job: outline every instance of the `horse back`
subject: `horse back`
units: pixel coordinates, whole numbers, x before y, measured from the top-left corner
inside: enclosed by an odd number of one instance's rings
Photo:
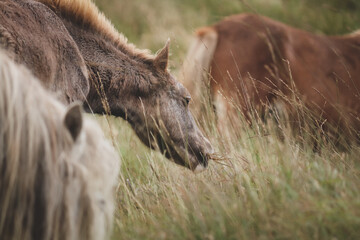
[[[13,0],[2,0],[0,3],[0,47],[6,51],[7,55],[17,62],[24,65],[31,70],[34,75],[39,79],[46,88],[59,94],[59,98],[64,102],[71,102],[75,100],[84,100],[89,91],[88,75],[85,63],[77,46],[60,19],[47,7],[41,3],[30,0],[19,1]]]
[[[222,91],[225,96],[237,98],[238,102],[246,113],[249,104],[262,106],[267,102],[271,102],[279,95],[290,98],[290,95],[295,93],[314,112],[336,125],[360,126],[359,122],[355,117],[360,115],[359,99],[360,81],[358,77],[360,73],[360,54],[359,34],[343,36],[327,36],[315,34],[291,27],[266,17],[250,14],[241,14],[227,18],[213,26],[218,36],[218,41],[210,68],[213,80],[211,84],[212,92]]]
[[[256,15],[250,14],[242,14],[226,18],[222,21],[214,25],[214,28],[218,34],[218,43],[211,66],[212,71],[211,74],[214,79],[214,90],[219,88],[229,95],[241,95],[245,92],[251,95],[250,97],[260,101],[263,97],[271,92],[272,86],[279,84],[279,78],[283,78],[285,65],[282,59],[284,59],[284,44],[286,41],[287,35],[281,24],[276,24],[272,22],[267,22]],[[244,96],[240,101],[245,101],[246,96]]]

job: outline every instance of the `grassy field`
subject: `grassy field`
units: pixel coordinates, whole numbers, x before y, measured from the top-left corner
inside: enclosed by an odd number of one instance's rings
[[[218,152],[225,156],[228,160],[220,162],[212,162],[208,170],[200,174],[195,174],[168,161],[160,154],[144,147],[137,138],[127,123],[120,119],[100,117],[97,118],[105,130],[114,140],[122,159],[122,168],[117,194],[117,207],[114,226],[113,239],[312,239],[360,239],[360,146],[353,146],[348,152],[341,152],[326,141],[318,140],[319,151],[313,152],[313,142],[305,140],[312,136],[304,129],[298,135],[304,141],[297,141],[291,133],[291,129],[284,122],[277,123],[269,121],[267,125],[255,124],[251,127],[244,123],[242,127],[223,129],[220,134],[215,126],[215,118],[210,115],[203,129]],[[198,27],[215,22],[228,15],[243,12],[256,12],[312,32],[330,34],[342,34],[360,28],[360,3],[355,0],[297,0],[221,0],[154,0],[150,1],[142,0],[123,1],[119,0],[96,0],[97,5],[112,21],[117,28],[139,47],[152,49],[153,53],[162,46],[169,36],[172,41],[171,71],[177,76],[194,31]],[[278,132],[280,128],[283,140],[277,138]]]

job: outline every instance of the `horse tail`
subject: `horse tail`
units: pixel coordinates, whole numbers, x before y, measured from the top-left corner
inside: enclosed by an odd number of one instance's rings
[[[204,104],[208,103],[209,85],[209,75],[211,62],[216,48],[218,39],[218,35],[215,29],[211,27],[204,27],[196,30],[196,36],[191,45],[187,54],[187,56],[183,64],[182,71],[183,76],[182,81],[184,85],[190,92],[193,100],[192,109],[194,112],[194,114],[197,118],[201,114],[204,106]]]

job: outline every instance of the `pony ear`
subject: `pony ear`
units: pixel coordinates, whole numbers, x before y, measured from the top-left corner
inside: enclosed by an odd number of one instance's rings
[[[168,63],[169,53],[169,51],[170,39],[168,39],[163,49],[162,49],[158,52],[156,58],[155,56],[154,63],[155,67],[163,71],[166,71]]]
[[[81,108],[80,104],[76,103],[69,105],[64,118],[64,124],[70,133],[74,141],[77,139],[81,131],[83,123],[83,119],[82,115]]]

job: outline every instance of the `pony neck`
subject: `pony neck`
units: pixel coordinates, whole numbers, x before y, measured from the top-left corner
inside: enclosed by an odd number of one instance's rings
[[[134,85],[129,82],[134,80],[134,76],[146,76],[148,70],[146,68],[146,62],[127,54],[110,39],[100,35],[90,29],[82,29],[77,26],[65,21],[66,27],[78,46],[87,66],[89,77],[90,90],[85,105],[85,109],[94,113],[104,114],[109,114],[125,118],[125,106],[123,106],[124,97],[130,85]]]

